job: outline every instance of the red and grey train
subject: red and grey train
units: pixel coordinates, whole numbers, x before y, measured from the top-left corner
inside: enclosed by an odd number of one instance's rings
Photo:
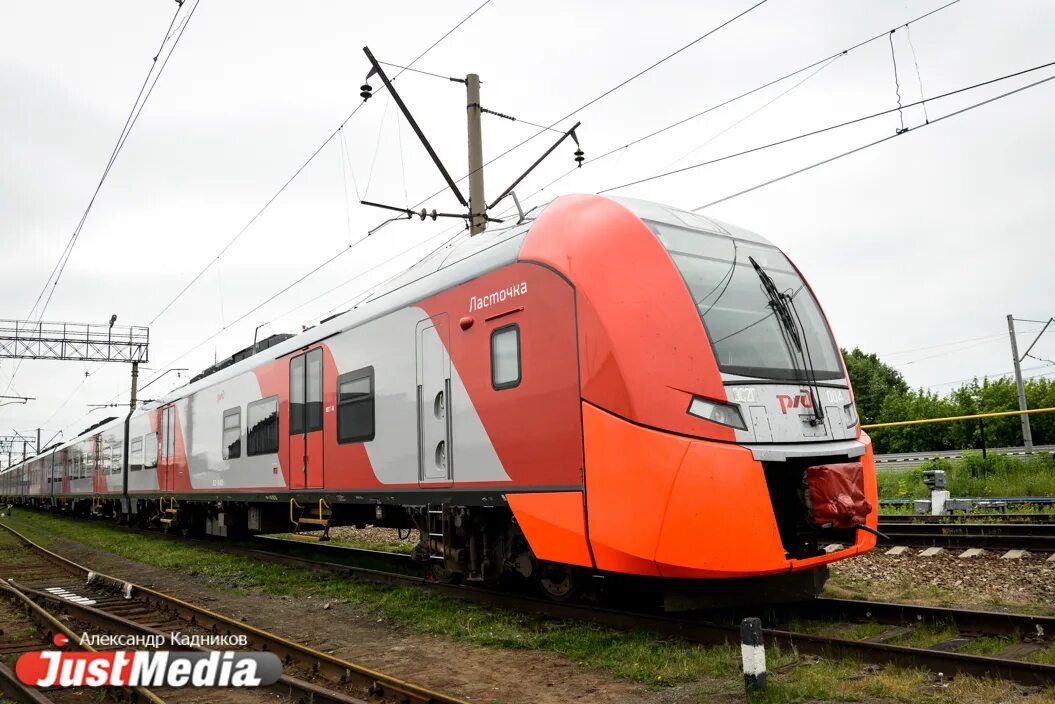
[[[553,596],[568,595],[581,575],[636,576],[681,596],[717,584],[812,591],[827,564],[874,548],[877,496],[870,439],[860,429],[846,370],[822,310],[799,271],[778,248],[754,233],[688,212],[638,200],[576,195],[557,198],[513,227],[474,236],[432,255],[357,307],[241,360],[214,368],[164,397],[0,473],[0,493],[9,501],[141,522],[157,521],[219,536],[341,524],[413,527],[420,532],[419,554],[445,576],[488,581],[514,573],[536,580]]]

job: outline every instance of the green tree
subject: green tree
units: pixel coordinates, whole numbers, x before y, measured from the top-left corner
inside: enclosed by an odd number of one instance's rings
[[[873,353],[865,353],[856,347],[851,351],[841,350],[854,393],[857,409],[863,424],[878,422],[884,400],[889,396],[906,396],[909,392],[909,388],[900,372],[883,362]]]

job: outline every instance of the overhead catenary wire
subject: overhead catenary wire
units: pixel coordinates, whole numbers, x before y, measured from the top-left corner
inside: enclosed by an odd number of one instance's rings
[[[171,36],[171,32],[182,7],[180,4],[173,15],[150,65],[148,72],[144,78],[131,108],[94,191],[78,223],[66,244],[28,315],[26,319],[32,319],[48,291],[50,286],[53,291],[81,229],[118,155],[141,111],[141,106],[145,104],[143,97],[152,77],[160,78],[160,69],[155,77],[155,71],[158,67],[157,61]],[[47,303],[44,303],[40,316],[46,311]],[[161,65],[163,69],[168,57]]]
[[[998,333],[968,338],[931,345],[896,351],[876,353],[878,357],[888,357],[922,351],[963,344],[980,340],[1003,339],[1007,339],[1007,331]],[[1037,331],[1035,329],[1028,331],[1018,331],[1018,334],[1024,334]],[[1045,322],[1043,321],[1021,321],[1024,322]]]
[[[997,373],[977,374],[971,377],[925,385],[923,388],[934,388],[956,384],[961,384],[971,382],[979,379],[986,380],[993,380],[1015,375],[1014,369],[1006,372]],[[1023,368],[1021,372],[1034,371],[1042,369],[1047,369],[1052,364],[1036,365],[1037,366]],[[1035,378],[1055,374],[1055,370],[1052,370],[1028,376],[1023,378]]]
[[[915,48],[911,36],[911,28],[907,25],[905,25],[907,41],[910,48],[917,77],[921,97],[925,95],[919,63]],[[929,117],[927,110],[926,102],[924,100],[922,107],[924,113],[925,121],[929,123]]]
[[[553,121],[546,127],[540,127],[538,131],[492,158],[481,165],[480,170],[501,159],[524,146],[565,120],[588,108],[607,97],[710,36],[745,16],[764,4],[769,0],[760,0],[751,6],[703,33],[684,45],[644,68],[559,118]],[[412,208],[417,208],[448,189],[444,187],[417,202]],[[456,183],[463,181],[475,173],[475,170],[455,180]],[[953,0],[953,4],[960,0]]]
[[[884,30],[843,50],[830,54],[753,88],[651,132],[601,154],[586,161],[584,165],[589,166],[618,153],[623,153],[630,148],[667,132],[721,108],[780,83],[799,74],[808,71],[863,47],[887,36],[891,30]],[[952,1],[899,25],[907,27],[959,3],[959,0]],[[577,167],[572,167],[528,196],[526,200],[551,187],[568,176],[578,171]]]
[[[899,131],[905,131],[905,127],[904,120],[897,67],[896,56],[893,41],[894,29],[888,35],[889,44],[890,48],[896,97],[898,105],[897,111],[900,123]]]
[[[890,108],[778,140],[687,166],[627,182],[599,190],[598,193],[606,193],[679,174],[706,166],[790,143],[871,120],[900,111],[905,108],[922,104],[922,100],[907,105]],[[966,92],[1055,66],[1055,61],[1043,64],[963,87],[925,99],[931,102],[951,97]],[[899,130],[889,137],[899,136],[905,132]],[[960,113],[958,111],[932,122]],[[929,122],[919,127],[927,126],[933,123]]]
[[[192,18],[200,0],[195,0],[195,3],[187,13],[177,32],[173,33],[176,20],[183,8],[183,2],[178,5],[141,85],[115,144],[87,205],[26,318],[42,320],[55,292],[90,213],[104,184],[140,115]],[[18,359],[3,393],[10,390],[21,367],[22,360]],[[158,60],[164,52],[169,39],[174,40],[159,67]]]
[[[801,79],[762,104],[728,125],[673,161],[669,162],[658,171],[661,172],[682,161],[714,141],[761,112],[806,83],[831,65],[845,54],[840,54],[821,65]]]
[[[183,288],[180,292],[163,307],[151,320],[151,325],[176,303],[230,248],[323,150],[338,134],[343,138],[343,129],[365,103],[359,103],[338,126],[298,168],[254,215],[246,225],[231,238],[214,258],[209,261]],[[246,317],[297,285],[313,274],[346,254],[368,238],[364,237],[357,240],[324,261],[311,271],[287,286],[180,356],[168,366],[176,363]],[[407,68],[411,67],[430,52],[491,2],[491,0],[484,1],[431,44],[408,64]],[[397,78],[402,73],[402,69],[393,79]]]
[[[910,131],[892,133],[892,135],[867,143],[759,184],[691,209],[694,212],[727,201],[809,171],[819,167],[878,145],[893,139],[910,133]],[[1053,75],[954,111],[910,130],[914,133],[943,121],[1036,87],[1055,79]],[[1016,75],[1041,68],[1042,67],[1026,70]],[[1049,63],[1044,66],[1053,65]]]
[[[293,282],[260,304],[203,341],[159,371],[163,372],[174,365],[181,359],[216,337],[221,333],[276,298],[300,283],[317,271],[349,252],[352,248],[351,244],[328,259],[307,274]],[[361,102],[339,126],[295,172],[253,217],[245,227],[235,235],[235,239],[239,238],[281,194],[290,184],[318,155],[333,138],[347,123],[361,107]],[[155,322],[205,274],[231,245],[233,241],[228,243],[218,256],[214,258],[171,300],[151,319],[151,325]],[[482,3],[420,53],[411,63],[412,65],[429,53],[438,45],[490,3],[492,0],[486,0]],[[146,383],[151,383],[157,379],[157,374]],[[58,409],[67,405],[73,394]],[[123,392],[117,392],[111,399],[118,397]],[[354,171],[352,171],[353,184],[355,184]],[[84,380],[78,388],[83,385]]]
[[[251,218],[191,280],[150,320],[151,325],[169,310],[245,233],[284,192],[289,186],[342,130],[366,103],[361,101],[322,142]],[[406,66],[410,68],[490,3],[493,0],[486,0],[438,38]],[[392,79],[398,78],[405,68]]]

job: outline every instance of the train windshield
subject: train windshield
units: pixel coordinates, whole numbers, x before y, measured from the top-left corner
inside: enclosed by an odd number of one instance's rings
[[[796,325],[800,327],[817,380],[843,379],[842,366],[832,336],[818,305],[805,283],[782,252],[772,246],[655,222],[648,222],[667,249],[685,281],[695,302],[711,343],[720,370],[726,373],[780,381],[807,382],[805,365],[797,350],[786,342],[786,335],[750,259],[754,259],[772,279],[778,290],[790,296]]]

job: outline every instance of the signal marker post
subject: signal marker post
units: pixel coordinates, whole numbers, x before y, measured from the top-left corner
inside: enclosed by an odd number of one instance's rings
[[[761,623],[760,618],[744,618],[741,623],[741,645],[745,687],[748,693],[765,691],[767,686],[766,675],[766,663]]]

